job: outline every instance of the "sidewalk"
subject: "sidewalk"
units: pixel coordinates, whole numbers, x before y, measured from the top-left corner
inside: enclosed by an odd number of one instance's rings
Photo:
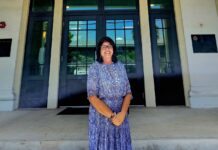
[[[207,149],[214,150],[218,150],[218,109],[194,109],[182,107],[159,107],[155,108],[135,107],[131,107],[129,116],[131,131],[133,146],[134,149],[141,150],[159,150],[176,149],[181,150],[185,149],[196,150],[194,149],[203,150]],[[43,149],[54,150],[72,150],[87,149],[88,145],[87,137],[88,117],[87,115],[55,115],[63,109],[50,110],[44,109],[34,109],[32,110],[18,110],[11,112],[0,112],[0,150],[24,150],[28,149],[33,150],[39,150]]]

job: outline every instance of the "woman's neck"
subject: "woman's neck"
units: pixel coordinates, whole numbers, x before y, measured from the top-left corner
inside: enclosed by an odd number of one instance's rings
[[[111,64],[114,63],[110,60],[104,60],[103,63],[106,64]]]

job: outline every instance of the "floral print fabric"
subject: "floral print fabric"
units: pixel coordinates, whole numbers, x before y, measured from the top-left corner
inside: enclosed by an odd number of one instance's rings
[[[109,64],[103,64],[96,62],[90,66],[88,71],[87,88],[87,96],[97,96],[107,104],[112,110],[112,111],[117,113],[121,111],[124,96],[128,93],[131,93],[130,85],[129,82],[124,65],[120,62]],[[112,124],[110,120],[99,113],[95,109],[91,104],[89,110],[89,150],[132,150],[131,144],[131,140],[129,124],[127,116],[122,124],[118,127]]]

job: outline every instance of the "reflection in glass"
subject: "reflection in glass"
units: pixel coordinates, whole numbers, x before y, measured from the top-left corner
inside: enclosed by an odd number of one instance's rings
[[[88,31],[88,47],[94,47],[96,42],[96,31]]]
[[[153,9],[170,9],[172,6],[172,0],[150,0],[150,8]]]
[[[115,24],[114,20],[107,20],[106,23],[106,28],[109,29],[115,29]]]
[[[105,0],[105,10],[131,10],[136,9],[136,0]]]
[[[87,22],[85,21],[79,21],[79,28],[80,30],[88,28],[87,27]]]
[[[160,72],[162,74],[171,73],[173,69],[173,68],[170,56],[169,42],[171,42],[167,39],[169,39],[168,31],[169,29],[168,24],[169,24],[167,19],[155,19],[156,28],[157,44],[159,58]],[[160,25],[161,23],[161,26],[157,26],[157,24]]]
[[[117,56],[118,60],[125,64],[126,64],[126,56],[125,51],[126,53],[125,49],[126,48],[122,46],[118,46],[117,44]]]
[[[88,29],[96,29],[96,21],[88,21]]]
[[[77,30],[78,26],[78,22],[76,21],[70,21],[69,24],[69,30]]]
[[[134,31],[133,20],[107,20],[106,23],[106,35],[113,39],[115,41],[117,48],[117,56],[118,60],[125,64],[126,68],[128,73],[132,73],[136,71],[136,63],[135,58],[136,60],[135,54],[135,50]]]
[[[97,0],[66,0],[65,6],[67,11],[72,11],[87,10],[96,10],[98,9],[97,4]]]
[[[53,10],[53,5],[52,2],[53,4],[52,0],[43,0],[43,3],[42,0],[32,0],[32,11],[35,12],[48,12]]]
[[[136,70],[135,58],[135,54],[134,47],[128,47],[128,50],[126,52],[126,61],[127,63],[126,64],[127,72],[135,72]]]
[[[125,35],[126,39],[126,45],[127,45],[131,46],[135,44],[134,41],[134,35],[133,30],[126,30],[125,34],[127,35]]]
[[[125,29],[133,29],[133,21],[131,20],[125,20]]]
[[[31,46],[30,57],[31,57],[29,65],[29,71],[30,75],[34,75],[32,76],[39,75],[43,75],[44,70],[45,58],[46,44],[46,40],[48,28],[48,21],[35,21],[33,24],[32,34],[31,41]]]
[[[69,31],[68,36],[69,46],[73,47],[76,46],[77,46],[77,31]]]
[[[155,27],[157,28],[161,28],[159,29],[163,28],[162,24],[162,20],[160,19],[156,19],[155,22]]]
[[[87,33],[86,35],[86,31],[79,31],[78,34],[78,46],[85,47],[86,45],[87,38],[86,37]]]
[[[108,33],[106,33],[108,37],[110,37],[114,42],[115,40],[115,31],[113,30],[107,30],[106,32]]]
[[[116,44],[119,45],[124,45],[124,30],[116,30]]]
[[[124,29],[124,20],[116,20],[115,25],[116,25],[116,29]]]
[[[87,73],[87,69],[89,65],[93,63],[95,59],[96,36],[96,21],[92,20],[87,20],[85,21],[69,21],[69,30],[68,34],[69,34],[68,42],[69,42],[68,46],[67,63],[67,74],[70,75],[76,75],[74,76],[82,75],[86,75]],[[78,29],[76,26],[77,24],[79,27]]]

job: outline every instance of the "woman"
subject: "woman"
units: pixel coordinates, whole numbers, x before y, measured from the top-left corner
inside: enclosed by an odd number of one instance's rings
[[[129,81],[126,72],[124,65],[117,61],[116,54],[116,47],[112,39],[108,37],[103,37],[99,42],[97,46],[97,61],[91,65],[88,72],[87,89],[88,98],[90,102],[89,117],[89,150],[131,150],[131,139],[128,119],[127,117],[127,113],[132,97]]]

